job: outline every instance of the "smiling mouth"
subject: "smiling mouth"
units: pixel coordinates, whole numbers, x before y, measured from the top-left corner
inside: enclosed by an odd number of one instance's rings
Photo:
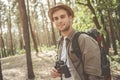
[[[61,28],[66,25],[64,23],[63,25],[59,25],[60,29]]]

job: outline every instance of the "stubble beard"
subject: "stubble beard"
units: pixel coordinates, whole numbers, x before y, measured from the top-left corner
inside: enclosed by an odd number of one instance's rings
[[[69,30],[70,29],[70,25],[68,26],[66,26],[64,30],[61,30],[61,32],[65,32]]]
[[[69,31],[70,27],[70,23],[69,21],[68,25],[66,25],[65,29],[61,30],[61,32],[65,32]]]

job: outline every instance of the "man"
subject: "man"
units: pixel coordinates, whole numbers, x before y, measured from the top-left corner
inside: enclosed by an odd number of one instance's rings
[[[62,3],[58,3],[53,7],[49,9],[48,14],[48,15],[50,19],[55,25],[61,33],[61,36],[59,40],[58,49],[58,60],[62,61],[66,64],[69,69],[71,76],[67,78],[64,75],[60,74],[59,70],[53,67],[53,69],[51,71],[51,77],[54,78],[61,77],[61,79],[66,80],[103,80],[101,76],[101,66],[100,51],[97,42],[93,39],[87,35],[85,34],[81,34],[78,39],[79,44],[82,55],[82,59],[80,60],[72,51],[72,42],[71,42],[76,32],[73,28],[72,26],[74,15],[74,13],[72,9],[68,6]]]

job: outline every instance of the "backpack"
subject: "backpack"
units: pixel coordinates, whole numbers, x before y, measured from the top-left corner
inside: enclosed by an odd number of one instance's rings
[[[111,80],[111,74],[110,74],[110,63],[109,60],[107,58],[106,52],[105,49],[103,47],[99,46],[100,47],[100,53],[101,53],[101,69],[102,71],[101,72],[102,72],[101,76],[104,76],[104,78],[105,80]],[[77,33],[75,33],[75,34],[72,41],[72,43],[74,43],[74,44],[72,44],[73,50],[77,57],[81,60],[82,57],[81,50],[80,50],[80,46],[79,47],[78,38],[81,34],[86,34],[93,38],[93,39],[97,40],[97,37],[95,37],[95,35],[94,34],[91,34],[87,32],[77,32]],[[94,36],[94,37],[93,36]],[[95,39],[96,38],[96,39]]]

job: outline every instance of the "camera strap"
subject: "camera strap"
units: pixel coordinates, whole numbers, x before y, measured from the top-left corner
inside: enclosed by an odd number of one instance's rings
[[[62,75],[61,76],[61,80],[63,80]]]

